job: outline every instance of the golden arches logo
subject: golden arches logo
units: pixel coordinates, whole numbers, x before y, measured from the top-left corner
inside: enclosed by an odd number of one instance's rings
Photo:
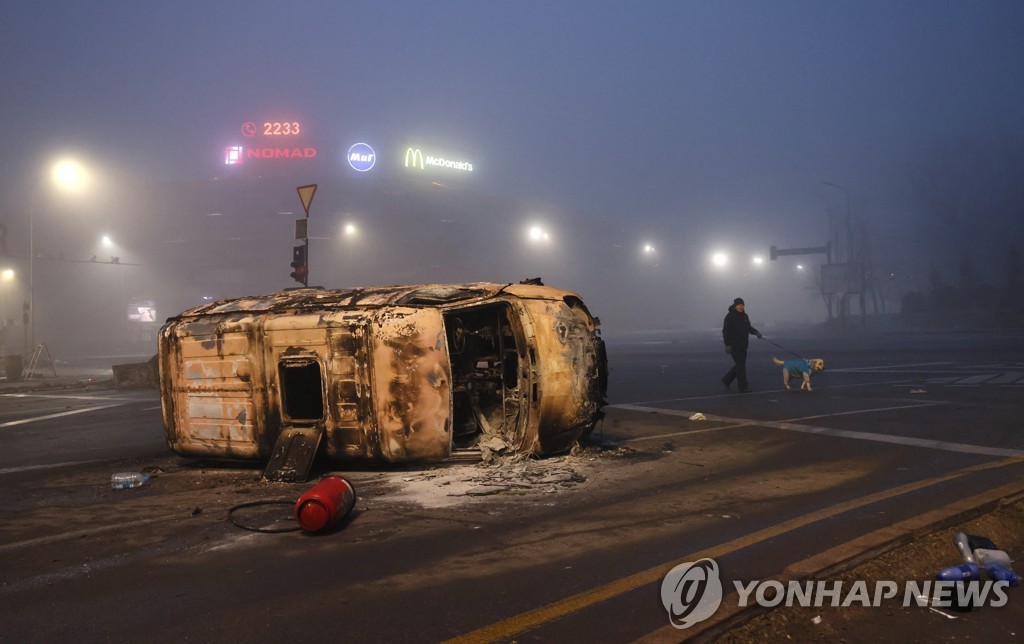
[[[419,167],[422,171],[424,168],[423,156],[420,150],[410,147],[406,150],[404,163],[405,167]]]

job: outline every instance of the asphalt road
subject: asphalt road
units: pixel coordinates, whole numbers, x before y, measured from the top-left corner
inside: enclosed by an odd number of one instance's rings
[[[0,394],[0,642],[76,640],[263,641],[316,637],[345,641],[435,641],[453,638],[558,641],[624,641],[666,632],[667,618],[659,593],[662,576],[676,564],[713,554],[725,582],[770,579],[797,562],[955,501],[1021,481],[1024,474],[1024,333],[861,334],[842,338],[779,332],[768,337],[807,356],[825,358],[827,370],[814,378],[814,392],[786,392],[771,356],[785,354],[755,339],[748,360],[753,394],[727,393],[718,381],[730,363],[713,332],[663,333],[609,340],[612,406],[592,445],[578,454],[529,464],[531,481],[489,496],[468,495],[482,483],[508,481],[517,469],[462,463],[394,470],[368,468],[345,471],[360,492],[355,513],[341,527],[325,536],[254,533],[227,522],[226,509],[245,500],[294,499],[308,486],[261,483],[259,467],[187,461],[166,451],[156,393],[89,388]],[[136,490],[110,491],[109,474],[121,470],[148,471],[151,482]],[[1009,609],[990,609],[987,618],[1006,621],[1007,634],[1019,624],[1024,589],[1012,589]],[[287,505],[242,515],[252,525],[286,525]],[[923,612],[921,628],[931,628],[944,618]]]

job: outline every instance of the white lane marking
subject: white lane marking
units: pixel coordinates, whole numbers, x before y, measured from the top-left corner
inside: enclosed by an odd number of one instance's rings
[[[0,428],[4,428],[46,420],[68,416],[83,413],[96,411],[125,405],[127,403],[117,403],[113,404],[97,406],[51,414],[1,423]]]
[[[989,384],[1008,384],[1016,382],[1019,380],[1024,379],[1024,373],[1018,372],[1009,372],[1002,374],[988,383]]]
[[[140,411],[144,411],[159,410],[163,408],[159,405],[151,407],[145,408],[144,408]]]
[[[913,367],[951,365],[958,364],[955,362],[946,361],[948,362],[937,362],[917,363],[890,365],[876,365],[861,367],[854,367],[842,369],[829,369],[826,371],[837,372],[845,372],[868,371],[895,369],[903,369]]]
[[[623,403],[619,405],[609,405],[613,407],[629,404],[636,405],[648,405],[660,403],[680,402],[684,401],[713,399],[737,396],[750,396],[782,393],[788,391],[785,389],[776,389],[774,390],[760,390],[744,394],[733,392],[734,393],[717,394],[679,398],[642,401],[631,403]],[[901,379],[897,380],[876,382],[858,383],[839,385],[832,385],[816,386],[814,390],[828,390],[844,388],[891,385],[910,384],[918,381],[913,380]]]
[[[732,423],[731,427],[758,426],[853,439],[902,445],[962,453],[1004,457],[1024,456],[1024,450],[983,446],[927,439],[797,424],[799,421],[832,416],[923,407],[937,406],[942,403],[924,403],[922,404],[844,412],[821,416],[813,416],[782,421],[765,421],[724,417],[704,414],[709,420]],[[695,412],[670,409],[662,409],[637,405],[615,405],[611,407],[642,412],[688,417]],[[648,440],[652,437],[639,437],[622,442]],[[728,428],[722,427],[698,431],[711,431]],[[682,435],[691,432],[680,432],[676,435]],[[662,435],[657,438],[664,438],[672,435]]]
[[[953,384],[968,385],[974,385],[981,384],[998,376],[1000,374],[994,373],[986,373],[988,374],[983,374],[962,378],[954,382]]]
[[[964,370],[956,369],[906,369],[902,370],[898,369],[872,368],[837,368],[833,369],[826,369],[826,373],[846,373],[869,374],[952,374],[950,373],[962,374]]]
[[[77,395],[35,394],[12,393],[10,394],[0,394],[1,397],[22,398],[66,399],[83,400],[127,401],[132,401],[137,399],[122,397],[94,396]]]
[[[46,536],[5,544],[0,544],[0,552],[15,550],[27,547],[32,547],[89,536],[133,526],[139,526],[181,519],[190,518],[190,514],[180,512],[175,514],[171,514],[149,518],[89,528],[53,535]]]
[[[90,464],[92,463],[103,462],[100,460],[85,460],[87,461],[65,462],[48,464],[14,467],[0,469],[0,475],[43,469],[50,469],[76,465]]]

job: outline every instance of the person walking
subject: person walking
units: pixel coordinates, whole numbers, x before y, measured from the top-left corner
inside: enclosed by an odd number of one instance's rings
[[[746,363],[749,335],[754,335],[759,338],[763,337],[761,333],[751,325],[749,318],[745,312],[745,304],[743,298],[736,298],[728,310],[723,323],[723,338],[725,345],[725,351],[730,354],[734,362],[734,366],[723,376],[722,381],[726,388],[731,390],[731,383],[736,379],[740,393],[746,393],[750,391],[746,372]]]

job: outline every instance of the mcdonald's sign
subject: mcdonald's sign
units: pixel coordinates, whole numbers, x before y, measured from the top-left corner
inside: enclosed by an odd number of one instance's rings
[[[420,150],[411,147],[406,150],[404,163],[406,167],[417,167],[421,170],[424,170],[423,156]]]
[[[468,172],[473,172],[473,164],[465,161],[457,161],[422,153],[419,148],[408,147],[405,153],[404,162],[405,168],[417,168],[424,171],[427,167],[434,168],[440,168],[451,169]]]

